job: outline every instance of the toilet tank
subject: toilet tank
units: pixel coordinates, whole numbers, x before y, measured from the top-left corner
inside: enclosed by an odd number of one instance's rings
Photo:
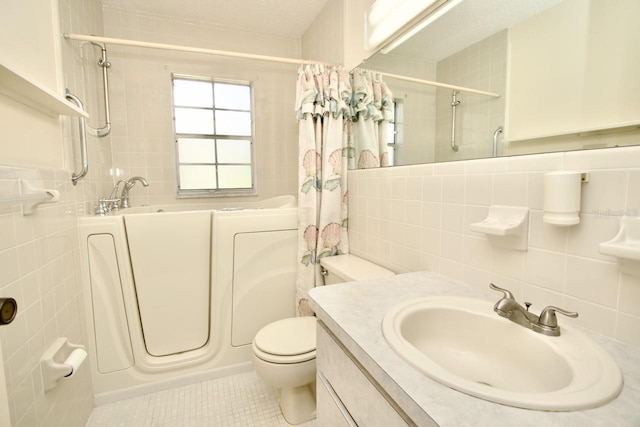
[[[363,259],[350,254],[322,258],[320,263],[323,269],[324,283],[326,285],[359,280],[372,279],[384,277],[389,277],[395,275],[393,272]]]

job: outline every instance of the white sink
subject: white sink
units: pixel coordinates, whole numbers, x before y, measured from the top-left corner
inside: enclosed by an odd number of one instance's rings
[[[548,337],[516,324],[495,314],[492,302],[460,297],[431,297],[411,300],[395,306],[385,316],[382,327],[385,338],[393,350],[406,361],[429,377],[454,389],[489,401],[522,408],[555,411],[567,411],[593,408],[611,401],[620,393],[623,383],[622,375],[615,361],[597,343],[562,322],[560,337]]]

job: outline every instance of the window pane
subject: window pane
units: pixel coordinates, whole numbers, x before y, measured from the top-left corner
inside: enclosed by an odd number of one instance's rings
[[[251,114],[248,112],[243,112],[221,111],[215,110],[216,128],[216,133],[219,135],[226,135],[251,136]]]
[[[251,145],[249,140],[217,140],[218,159],[220,163],[244,163],[251,164]]]
[[[213,108],[213,102],[212,83],[205,81],[183,80],[176,79],[174,82],[174,105],[182,106],[201,107]]]
[[[206,189],[216,189],[216,174],[214,165],[180,165],[179,169],[180,171],[180,189],[183,190]]]
[[[215,151],[214,140],[206,139],[200,139],[178,138],[178,163],[215,163]]]
[[[388,123],[386,128],[387,132],[387,143],[394,143],[395,141],[395,124],[393,123]]]
[[[175,119],[176,133],[191,134],[213,134],[213,118],[211,110],[206,110],[183,108],[175,108]]]
[[[222,165],[218,167],[219,180],[220,178],[219,187],[222,188],[252,188],[251,166]]]
[[[251,110],[251,102],[250,87],[245,85],[215,83],[215,107],[223,109],[246,110]]]

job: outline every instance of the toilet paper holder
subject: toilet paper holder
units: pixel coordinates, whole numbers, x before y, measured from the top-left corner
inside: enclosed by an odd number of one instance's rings
[[[56,386],[59,379],[66,378],[74,376],[77,371],[87,357],[87,353],[82,345],[78,345],[69,343],[67,338],[63,337],[58,337],[40,359],[43,384],[45,391],[52,389]]]

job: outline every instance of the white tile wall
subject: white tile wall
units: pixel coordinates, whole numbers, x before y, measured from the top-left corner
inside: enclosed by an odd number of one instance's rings
[[[531,301],[538,310],[547,305],[556,305],[580,312],[580,318],[567,320],[640,348],[640,279],[617,271],[615,258],[600,254],[598,244],[616,235],[620,214],[640,216],[640,147],[619,148],[444,163],[386,169],[350,171],[350,251],[399,272],[432,270],[486,289],[490,281],[511,289],[519,299]],[[556,227],[542,222],[542,181],[545,172],[560,169],[590,172],[590,182],[583,184],[581,224],[571,227]],[[494,247],[483,235],[469,231],[469,225],[485,218],[490,203],[530,207],[530,235],[528,251],[522,252]],[[385,182],[402,182],[406,185],[385,191]],[[389,206],[384,216],[370,206]],[[420,186],[420,200],[414,200]],[[420,233],[419,245],[413,234]],[[374,190],[372,186],[380,186],[380,191]]]
[[[499,127],[504,125],[505,97],[495,98],[463,92],[457,95],[457,99],[460,103],[456,110],[456,143],[459,147],[459,151],[455,152],[450,149],[452,115],[452,89],[438,89],[436,99],[436,132],[435,157],[437,161],[457,160],[490,156],[493,133]],[[454,54],[438,62],[436,81],[503,94],[506,89],[507,31],[503,31]]]
[[[285,194],[295,194],[297,186],[297,123],[294,109],[295,95],[296,67],[291,65],[209,56],[203,56],[111,46],[110,50],[111,72],[110,76],[113,124],[113,168],[117,170],[118,178],[140,175],[146,177],[151,185],[145,188],[134,188],[131,193],[132,204],[172,203],[176,201],[175,146],[171,102],[171,73],[250,81],[254,89],[255,109],[255,140],[256,178],[259,199]],[[300,39],[269,35],[198,22],[181,21],[170,17],[133,12],[105,6],[105,36],[174,44],[293,58],[300,58]]]
[[[87,345],[84,308],[81,294],[77,230],[77,217],[84,214],[88,206],[111,189],[110,164],[110,138],[99,139],[88,134],[90,166],[88,176],[73,187],[70,179],[71,171],[79,171],[78,119],[64,117],[62,121],[63,149],[65,160],[65,170],[8,167],[3,165],[0,158],[0,187],[2,194],[16,193],[18,178],[28,179],[35,187],[57,189],[61,197],[59,203],[43,205],[31,216],[22,216],[19,205],[0,208],[0,295],[14,297],[18,303],[18,316],[12,324],[0,328],[0,336],[10,404],[12,426],[84,426],[93,407],[93,394],[89,370],[85,366],[73,378],[60,382],[56,388],[45,393],[42,384],[39,359],[57,337],[66,337],[73,343]],[[101,91],[100,73],[95,63],[99,57],[99,51],[77,42],[62,41],[63,78],[65,86],[82,100],[91,116],[88,123],[94,127],[104,125],[98,95]],[[81,0],[59,0],[60,31],[93,34],[102,34],[102,12],[100,3]],[[14,143],[31,144],[29,139]]]
[[[13,323],[0,328],[4,365],[13,427],[50,425],[83,426],[92,410],[93,398],[89,369],[85,366],[71,379],[60,382],[55,389],[45,393],[43,388],[39,359],[57,337],[67,337],[71,343],[87,345],[83,300],[80,282],[76,220],[83,212],[83,188],[73,187],[68,171],[26,169],[0,166],[0,186],[2,194],[15,193],[18,178],[28,179],[35,188],[48,188],[60,191],[61,201],[54,204],[41,205],[33,215],[23,217],[20,205],[0,208],[0,296],[15,298],[18,303],[18,314]]]
[[[342,64],[344,56],[343,27],[343,2],[340,0],[328,0],[320,13],[302,37],[301,43],[301,47],[304,59],[320,61],[330,64]]]

